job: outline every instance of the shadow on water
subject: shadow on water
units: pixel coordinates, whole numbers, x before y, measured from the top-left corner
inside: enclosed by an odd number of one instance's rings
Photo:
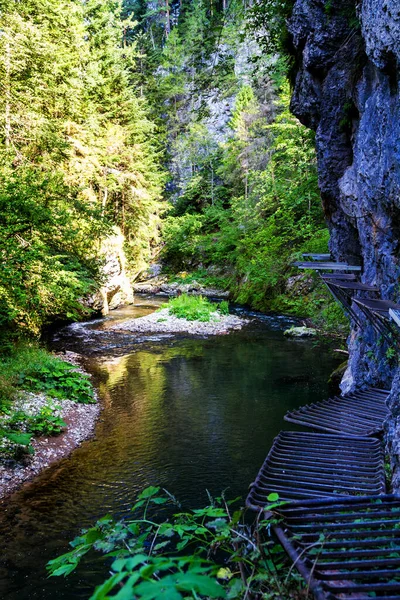
[[[86,561],[75,575],[67,579],[46,579],[45,562],[68,549],[68,541],[97,518],[108,512],[120,517],[127,514],[137,492],[149,484],[158,484],[169,490],[188,506],[199,506],[207,502],[207,489],[214,495],[228,487],[227,497],[245,496],[249,484],[254,478],[276,434],[284,427],[283,417],[287,410],[326,397],[328,376],[340,361],[328,348],[309,341],[292,341],[284,338],[283,331],[291,322],[281,317],[268,317],[254,320],[241,331],[214,338],[202,338],[123,335],[109,330],[111,323],[152,312],[163,300],[141,299],[136,306],[113,312],[110,318],[70,326],[54,334],[53,347],[78,351],[86,356],[86,366],[93,375],[104,407],[93,440],[86,442],[67,459],[61,461],[3,503],[0,518],[0,535],[3,552],[0,567],[0,597],[12,600],[88,598],[90,592],[106,573],[99,559]]]

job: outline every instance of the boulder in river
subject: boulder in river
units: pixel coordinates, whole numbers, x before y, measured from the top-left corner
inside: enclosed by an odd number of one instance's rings
[[[284,336],[299,338],[314,337],[317,335],[317,331],[315,329],[303,326],[299,327],[292,327],[284,331]]]

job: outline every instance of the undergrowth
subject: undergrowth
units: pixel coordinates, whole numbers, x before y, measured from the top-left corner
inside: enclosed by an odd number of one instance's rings
[[[191,296],[183,293],[182,295],[171,299],[168,304],[164,304],[161,308],[168,308],[170,314],[189,321],[193,321],[197,320],[203,322],[209,322],[213,320],[218,320],[220,315],[227,315],[229,312],[229,306],[227,301],[223,301],[217,304],[211,302],[202,296]]]
[[[47,567],[51,576],[66,576],[76,569],[83,556],[92,551],[102,552],[104,560],[110,567],[110,577],[92,593],[91,600],[119,599],[156,600],[172,600],[208,598],[224,598],[238,600],[305,598],[306,594],[301,588],[300,578],[289,567],[281,547],[270,537],[270,527],[277,515],[267,519],[260,514],[253,525],[247,524],[244,511],[235,507],[236,501],[227,501],[224,496],[210,500],[209,506],[201,509],[183,511],[178,501],[166,491],[160,493],[160,487],[149,487],[140,494],[132,509],[132,517],[117,522],[108,514],[71,542],[72,551],[50,561]],[[282,505],[277,494],[270,494],[270,510],[278,509]],[[169,507],[180,510],[172,515]]]
[[[55,435],[61,432],[66,425],[61,416],[61,406],[53,401],[66,399],[81,403],[95,403],[93,389],[88,377],[78,372],[74,366],[61,360],[35,344],[26,344],[14,348],[10,355],[0,360],[0,459],[11,459],[18,460],[34,452],[31,443],[33,435]],[[24,409],[24,401],[27,397],[27,392],[44,394],[46,401],[36,412]]]

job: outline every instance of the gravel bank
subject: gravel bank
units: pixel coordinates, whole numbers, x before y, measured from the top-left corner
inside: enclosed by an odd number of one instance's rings
[[[99,404],[78,404],[69,400],[56,400],[55,403],[61,406],[60,414],[67,425],[65,431],[56,436],[45,436],[32,439],[32,445],[35,450],[35,454],[27,459],[27,463],[13,466],[6,466],[0,463],[0,498],[4,498],[19,488],[23,483],[32,479],[44,469],[62,458],[67,456],[86,439],[93,435],[96,422],[101,409]],[[19,408],[30,414],[38,413],[47,400],[43,394],[27,393],[17,401]],[[72,353],[60,356],[63,360],[77,364],[77,356]],[[79,371],[85,372],[80,366]]]
[[[233,315],[221,316],[216,312],[212,314],[215,321],[206,322],[196,321],[189,321],[169,314],[168,308],[165,308],[146,316],[132,319],[116,325],[110,328],[114,330],[147,333],[186,333],[192,335],[223,335],[232,330],[240,329],[249,321],[247,319]]]

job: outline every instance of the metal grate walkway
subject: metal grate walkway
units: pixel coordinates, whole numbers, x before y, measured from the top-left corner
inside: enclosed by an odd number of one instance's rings
[[[382,446],[379,440],[371,438],[360,438],[326,434],[282,431],[275,439],[270,451],[253,484],[246,501],[247,506],[254,510],[259,510],[268,504],[268,496],[272,493],[278,493],[281,500],[327,497],[337,494],[342,496],[353,495],[369,495],[385,493],[385,478]]]
[[[383,424],[389,413],[386,403],[389,393],[388,391],[372,388],[354,393],[307,405],[293,411],[288,412],[285,416],[286,421],[308,427],[317,430],[351,436],[376,436],[382,432]]]
[[[374,598],[384,598],[388,600],[400,600],[400,497],[386,496],[341,499],[335,498],[315,500],[289,504],[278,510],[284,521],[273,526],[274,532],[317,600],[360,600]]]

